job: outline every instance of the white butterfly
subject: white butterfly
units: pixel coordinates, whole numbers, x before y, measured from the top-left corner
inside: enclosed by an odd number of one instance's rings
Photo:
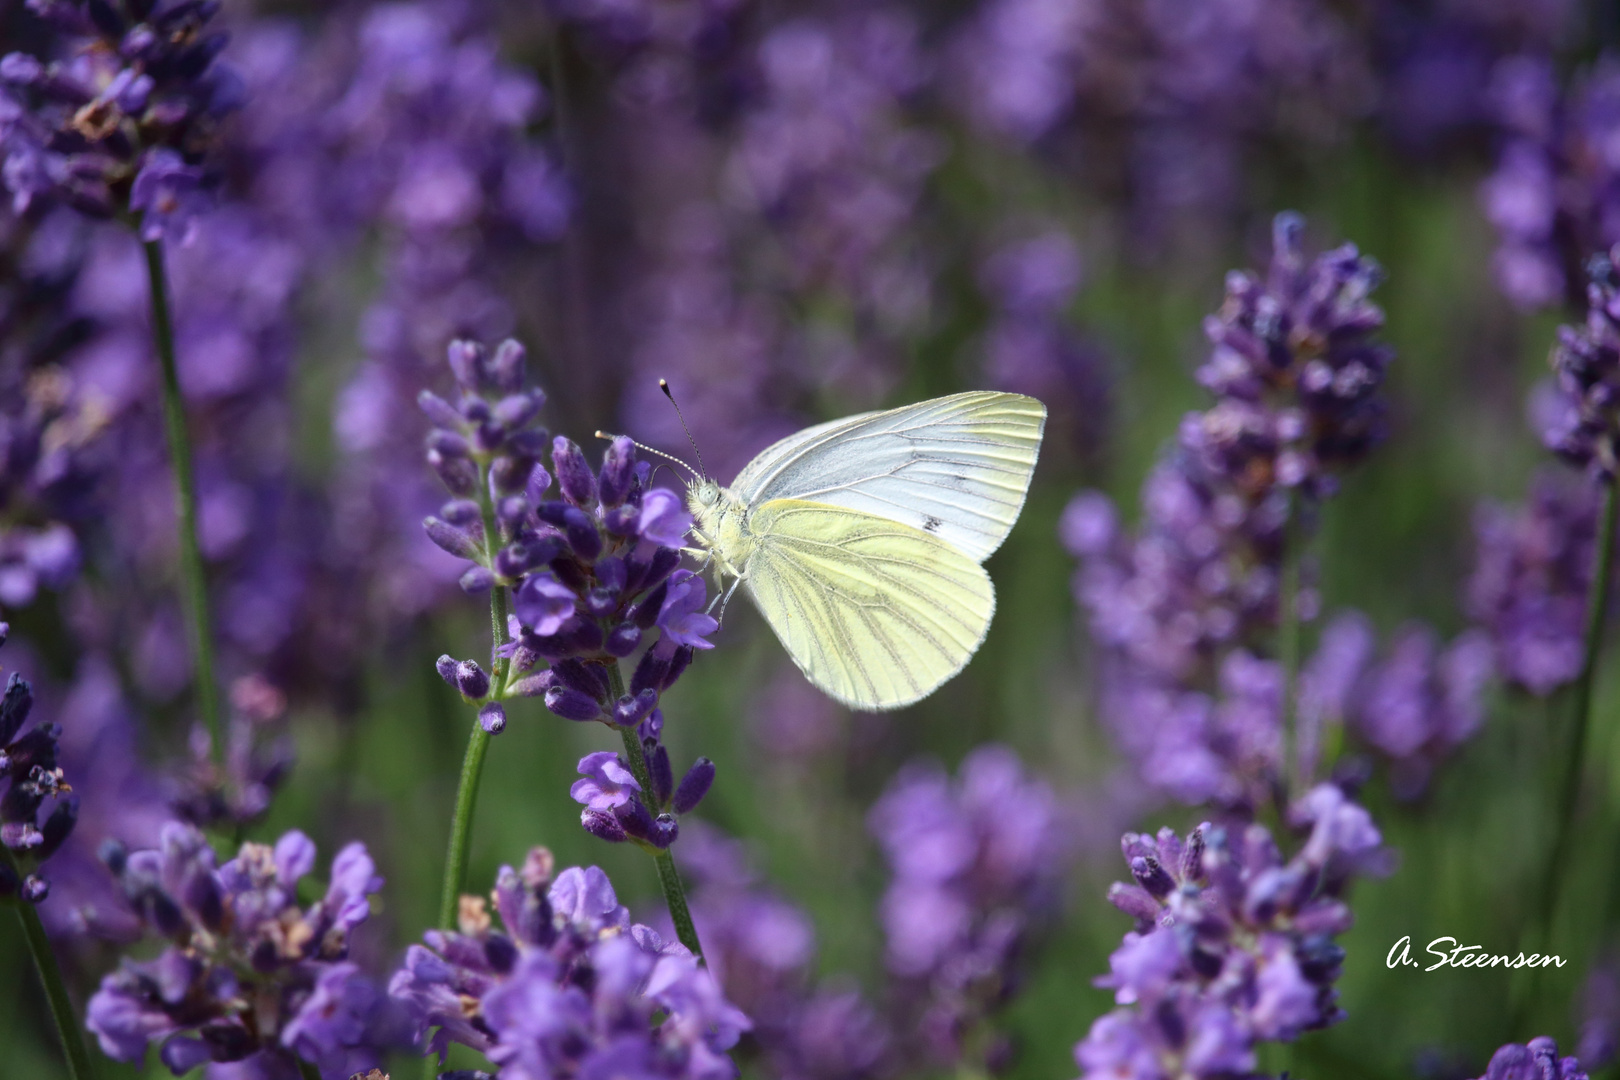
[[[995,605],[993,586],[981,563],[1002,544],[1022,508],[1042,439],[1046,411],[1041,402],[1020,394],[980,391],[942,397],[892,410],[862,414],[807,428],[765,449],[727,487],[706,478],[688,485],[688,507],[696,519],[693,532],[715,563],[717,583],[729,574],[742,585],[809,681],[842,704],[861,710],[890,710],[921,700],[962,669],[985,638]]]

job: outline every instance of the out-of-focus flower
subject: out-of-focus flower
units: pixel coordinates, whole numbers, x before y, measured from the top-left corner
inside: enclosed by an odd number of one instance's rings
[[[1077,495],[1059,525],[1065,542],[1082,563],[1074,587],[1102,656],[1103,716],[1150,785],[1187,801],[1254,806],[1268,797],[1282,771],[1282,674],[1278,663],[1251,650],[1279,627],[1283,563],[1309,526],[1313,507],[1336,490],[1338,473],[1360,462],[1385,437],[1383,379],[1393,353],[1372,339],[1384,316],[1368,295],[1381,276],[1377,266],[1348,245],[1308,259],[1302,247],[1303,222],[1284,213],[1274,222],[1272,263],[1266,274],[1230,273],[1225,302],[1204,327],[1213,347],[1196,378],[1218,398],[1212,407],[1184,418],[1174,450],[1151,473],[1142,487],[1143,522],[1134,538],[1121,531],[1113,506],[1094,492]],[[1306,566],[1293,603],[1300,620],[1313,618],[1317,603]]]
[[[412,946],[390,985],[390,995],[406,1003],[419,1033],[442,1058],[451,1042],[472,1046],[500,1065],[502,1075],[529,1080],[598,1075],[598,1069],[640,1076],[724,1080],[737,1074],[727,1052],[751,1023],[723,995],[712,975],[678,944],[666,944],[652,928],[632,924],[605,874],[597,868],[568,868],[554,879],[551,853],[536,847],[520,870],[502,866],[492,896],[503,929],[496,928],[482,898],[463,897],[457,931],[428,931],[425,946]]]
[[[1561,327],[1550,359],[1556,376],[1557,400],[1545,410],[1544,442],[1563,459],[1587,469],[1592,475],[1613,483],[1620,464],[1616,441],[1620,438],[1620,272],[1613,261],[1620,257],[1620,245],[1611,251],[1593,257],[1588,265],[1587,312],[1583,324]]]
[[[1588,485],[1543,472],[1534,482],[1526,506],[1512,507],[1482,504],[1474,516],[1478,558],[1468,588],[1468,612],[1491,637],[1498,669],[1505,679],[1542,697],[1577,677],[1584,657],[1583,634],[1595,552],[1597,493]]]
[[[299,831],[288,832],[273,845],[244,844],[236,858],[218,867],[203,835],[188,824],[166,825],[158,849],[129,852],[114,843],[105,852],[106,859],[148,932],[169,943],[152,961],[124,960],[118,970],[106,976],[87,1007],[87,1024],[109,1056],[121,1061],[140,1061],[155,1043],[162,1061],[177,1075],[206,1063],[233,1063],[278,1076],[307,1061],[325,1076],[346,1077],[376,1064],[382,1052],[405,1042],[402,1020],[380,988],[347,959],[351,934],[369,916],[369,897],[383,885],[362,844],[349,844],[335,857],[324,897],[302,908],[297,897],[298,883],[315,867],[315,845]]]
[[[1481,1080],[1585,1080],[1587,1074],[1576,1057],[1559,1057],[1556,1041],[1549,1037],[1543,1036],[1532,1039],[1526,1044],[1511,1043],[1501,1046],[1493,1055]]]
[[[1527,53],[1502,60],[1492,74],[1491,98],[1504,134],[1495,171],[1481,186],[1480,200],[1500,239],[1493,263],[1499,288],[1512,301],[1527,308],[1580,303],[1586,260],[1620,242],[1620,203],[1616,203],[1616,162],[1606,150],[1620,124],[1620,65],[1606,56],[1562,90],[1550,58]]]
[[[110,217],[126,208],[141,213],[143,239],[186,239],[200,199],[218,120],[241,103],[242,81],[232,70],[213,61],[225,44],[225,36],[208,28],[219,4],[123,2],[119,0],[30,4],[60,36],[61,56],[42,59],[17,51],[0,58],[0,182],[11,192],[14,209],[20,213],[36,200],[59,201],[95,217]]]
[[[885,959],[890,972],[905,984],[916,1017],[918,1049],[944,1065],[962,1060],[961,1034],[1009,999],[1016,985],[1023,943],[1053,911],[1072,850],[1059,803],[1047,784],[1028,775],[1013,750],[995,745],[978,748],[964,761],[954,782],[935,767],[915,766],[902,770],[870,812],[867,823],[886,854],[893,876],[882,901],[881,918],[887,941]]]

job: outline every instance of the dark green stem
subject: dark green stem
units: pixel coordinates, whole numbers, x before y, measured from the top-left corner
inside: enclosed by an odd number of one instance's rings
[[[447,852],[438,923],[442,929],[454,929],[460,896],[465,881],[466,861],[484,761],[491,737],[475,716],[462,766]],[[507,599],[505,586],[498,583],[491,587],[490,616],[492,643],[490,700],[500,701],[504,693],[509,661],[497,652],[506,639]],[[486,566],[493,567],[499,544],[499,533],[489,492],[487,466],[479,466],[478,495],[483,524]]]
[[[196,488],[192,451],[178,375],[162,241],[144,242],[149,281],[153,337],[162,373],[165,430],[174,478],[180,552],[180,569],[193,662],[198,708],[209,733],[213,760],[222,765],[225,754],[213,652],[214,637],[208,600],[205,569],[198,541]]]
[[[1552,924],[1578,809],[1596,668],[1601,648],[1608,601],[1617,516],[1620,512],[1614,481],[1604,484],[1587,615],[1582,668],[1573,687],[1567,753],[1558,794],[1559,806],[1553,843],[1542,879],[1542,891],[1537,923],[1541,927],[1543,944],[1550,944]]]
[[[15,904],[29,950],[42,983],[65,1058],[70,1080],[92,1080],[91,1061],[84,1038],[48,937],[34,905],[19,899]],[[17,871],[17,867],[10,854],[1,847],[6,865]]]
[[[702,959],[702,949],[690,911],[682,882],[670,851],[666,849],[654,854],[660,883],[678,940],[698,958]],[[656,803],[647,763],[637,730],[634,726],[619,727],[625,754],[633,775],[641,788],[644,804],[654,817],[662,810]],[[618,663],[614,661],[607,666],[612,696],[616,699],[624,695],[625,687]]]
[[[321,1080],[320,1073],[316,1066],[302,1059],[298,1059],[298,1069],[303,1080]]]

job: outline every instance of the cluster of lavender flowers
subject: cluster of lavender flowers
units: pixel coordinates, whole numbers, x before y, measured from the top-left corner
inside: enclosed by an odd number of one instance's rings
[[[1121,843],[1134,883],[1112,885],[1108,899],[1137,922],[1110,958],[1110,974],[1097,983],[1112,990],[1120,1007],[1098,1019],[1074,1052],[1084,1078],[1183,1076],[1200,1078],[1247,1074],[1256,1067],[1255,1045],[1262,1041],[1292,1041],[1305,1031],[1328,1026],[1343,1018],[1334,988],[1345,952],[1333,939],[1351,927],[1352,915],[1343,895],[1355,877],[1387,872],[1390,856],[1368,814],[1331,783],[1309,790],[1291,809],[1290,824],[1310,829],[1307,839],[1285,862],[1271,833],[1260,824],[1201,825],[1183,840],[1167,827],[1154,837],[1127,833]]]
[[[1013,750],[988,744],[965,758],[954,782],[936,767],[918,765],[902,769],[872,809],[867,824],[883,849],[893,875],[881,904],[881,921],[887,940],[885,960],[903,1003],[897,1027],[913,1033],[903,1052],[947,1065],[962,1064],[994,1070],[1009,1059],[1010,1048],[987,1022],[1019,989],[1026,943],[1056,912],[1064,878],[1074,851],[1063,808],[1048,785],[1028,774]]]
[[[1214,406],[1183,419],[1175,447],[1147,479],[1143,491],[1144,520],[1135,538],[1122,531],[1112,505],[1100,495],[1085,492],[1069,505],[1061,526],[1065,545],[1084,561],[1074,586],[1101,651],[1104,717],[1150,784],[1188,802],[1257,806],[1283,775],[1284,674],[1278,661],[1259,654],[1285,616],[1308,620],[1315,612],[1314,590],[1302,584],[1291,598],[1281,594],[1287,560],[1296,560],[1316,505],[1335,491],[1337,473],[1361,461],[1385,436],[1385,406],[1380,391],[1392,352],[1372,339],[1383,314],[1367,297],[1380,278],[1377,266],[1349,244],[1309,259],[1302,248],[1302,219],[1285,213],[1274,222],[1272,263],[1266,276],[1233,272],[1221,310],[1204,325],[1213,347],[1196,378],[1217,397]]]
[[[1579,306],[1584,278],[1582,266],[1589,257],[1620,241],[1615,210],[1615,164],[1604,150],[1616,130],[1620,74],[1612,59],[1602,60],[1569,88],[1561,90],[1550,59],[1526,54],[1501,61],[1493,74],[1491,92],[1503,136],[1495,172],[1481,186],[1481,202],[1500,239],[1493,263],[1499,289],[1517,304],[1529,308],[1560,304]]]
[[[601,869],[572,867],[555,876],[551,853],[536,847],[519,870],[502,865],[490,898],[502,925],[497,929],[482,897],[463,896],[456,931],[428,931],[425,945],[412,945],[388,992],[406,1005],[418,1033],[441,1058],[453,1042],[484,1052],[508,1080],[532,1080],[601,1075],[728,1080],[738,1072],[726,1053],[749,1028],[749,1019],[728,1002],[714,976],[678,943],[666,943],[653,928],[633,923]]]
[[[298,900],[299,883],[315,868],[316,850],[309,838],[295,829],[272,845],[245,843],[236,857],[218,867],[205,837],[192,826],[174,822],[164,827],[158,848],[131,852],[111,843],[103,855],[148,933],[167,943],[156,959],[126,960],[104,979],[87,1007],[87,1023],[108,1055],[119,1061],[141,1061],[150,1045],[158,1045],[161,1060],[178,1076],[206,1062],[239,1063],[256,1077],[297,1077],[299,1061],[314,1065],[323,1076],[346,1076],[375,1065],[384,1050],[407,1043],[399,1016],[380,988],[348,959],[352,935],[370,913],[370,899],[383,885],[363,844],[351,843],[335,856],[324,897],[302,908]]]
[[[92,216],[109,217],[128,211],[140,214],[142,239],[186,238],[210,182],[206,154],[219,118],[241,103],[241,80],[214,60],[226,43],[224,35],[208,29],[218,3],[84,0],[38,0],[29,6],[60,33],[67,55],[44,59],[15,51],[0,59],[0,149],[4,153],[3,178],[19,213],[37,199],[60,201]]]
[[[428,459],[454,498],[424,523],[428,536],[448,553],[473,562],[460,579],[467,593],[512,589],[514,612],[505,628],[511,639],[497,644],[496,680],[475,661],[441,657],[437,669],[467,700],[480,703],[480,722],[493,735],[506,727],[503,698],[540,696],[551,713],[576,722],[597,721],[618,729],[634,729],[646,757],[648,788],[614,752],[590,753],[579,764],[584,778],[573,787],[587,831],[610,841],[636,840],[663,850],[678,836],[678,816],[696,807],[714,779],[714,765],[702,757],[677,784],[661,736],[660,695],[676,682],[718,623],[703,610],[708,592],[701,577],[677,567],[691,518],[674,492],[649,486],[651,466],[637,462],[633,441],[621,436],[610,440],[600,472],[592,471],[580,447],[562,435],[550,441],[551,473],[542,464],[547,437],[535,424],[545,394],[524,388],[524,349],[510,339],[491,351],[469,340],[452,343],[448,356],[461,394],[455,405],[425,390],[420,405],[436,425],[428,440]],[[619,684],[618,661],[641,651],[627,689]]]
[[[14,670],[8,678],[0,698],[0,780],[6,785],[0,796],[0,900],[20,899],[36,905],[48,897],[51,885],[38,871],[39,865],[56,853],[73,831],[78,817],[78,801],[67,797],[73,790],[58,762],[61,727],[48,721],[28,724],[34,700],[30,682]],[[0,645],[4,644],[11,628],[0,621]]]

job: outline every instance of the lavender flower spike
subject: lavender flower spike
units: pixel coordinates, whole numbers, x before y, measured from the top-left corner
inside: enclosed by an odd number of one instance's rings
[[[1587,1074],[1574,1056],[1559,1058],[1557,1043],[1551,1038],[1543,1036],[1532,1039],[1526,1044],[1512,1043],[1501,1046],[1493,1055],[1484,1074],[1479,1080],[1587,1080]]]

